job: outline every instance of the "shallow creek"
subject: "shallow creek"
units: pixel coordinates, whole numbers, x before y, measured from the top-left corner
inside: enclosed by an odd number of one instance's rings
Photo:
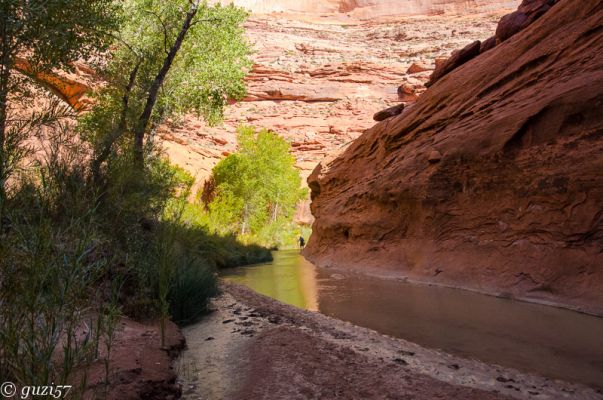
[[[274,262],[224,270],[223,277],[227,280],[245,285],[260,293],[292,305],[321,313],[393,336],[414,342],[426,347],[440,349],[453,354],[541,375],[600,388],[603,388],[603,319],[562,309],[498,298],[460,290],[423,285],[413,285],[394,280],[387,280],[315,267],[296,251],[280,251],[274,253]]]

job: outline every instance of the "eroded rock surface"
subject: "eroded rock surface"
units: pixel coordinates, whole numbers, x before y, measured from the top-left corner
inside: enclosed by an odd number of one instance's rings
[[[373,124],[372,115],[397,104],[415,102],[425,90],[425,85],[438,60],[445,60],[453,50],[490,36],[501,17],[517,5],[517,1],[413,1],[395,2],[361,1],[346,2],[345,12],[328,0],[303,3],[282,1],[269,3],[288,12],[266,14],[261,2],[239,3],[254,12],[246,24],[247,35],[254,50],[254,65],[246,81],[248,93],[244,100],[227,107],[224,124],[210,128],[199,117],[187,116],[178,121],[170,121],[158,129],[158,136],[171,160],[188,170],[196,179],[195,191],[201,188],[218,161],[236,150],[236,128],[243,124],[270,129],[291,142],[294,155],[304,180],[327,154],[349,144]],[[94,72],[80,64],[73,75],[41,76],[37,79],[79,110],[91,105],[85,96],[86,89],[102,83],[95,82]],[[298,221],[307,222],[312,218],[302,203],[298,210]],[[311,11],[297,14],[289,6],[313,7]],[[374,6],[387,10],[387,15],[378,13]],[[417,13],[438,15],[408,16]],[[332,11],[320,12],[323,6]],[[347,10],[348,5],[356,11]]]
[[[514,36],[445,75],[402,114],[375,125],[348,147],[321,163],[308,179],[313,198],[312,211],[317,219],[305,255],[317,264],[384,270],[418,280],[564,306],[603,315],[603,28],[603,4],[598,0],[561,0],[533,23]]]
[[[230,105],[226,111],[224,124],[210,128],[198,117],[188,116],[161,126],[158,133],[170,158],[196,176],[200,188],[217,161],[236,150],[236,130],[242,123],[272,130],[294,143],[293,151],[304,179],[327,153],[352,141],[373,124],[371,115],[401,102],[412,103],[424,92],[424,85],[435,67],[435,60],[447,57],[454,49],[488,37],[494,30],[498,21],[517,1],[481,1],[469,3],[464,1],[404,2],[355,1],[345,3],[356,9],[363,9],[363,13],[345,13],[328,0],[305,2],[276,1],[269,4],[288,12],[266,14],[261,2],[250,3],[242,1],[240,5],[250,8],[253,13],[246,25],[247,36],[254,50],[254,65],[246,80],[247,95],[242,102]],[[84,109],[91,104],[85,96],[88,90],[101,84],[93,71],[79,62],[73,74],[36,76],[38,81],[51,89],[76,109]],[[368,13],[372,6],[380,4],[396,17]],[[436,13],[441,15],[408,16],[419,12],[413,3],[421,3],[421,13]],[[311,12],[296,14],[292,6],[311,7]],[[27,60],[21,60],[17,70],[28,74]],[[329,11],[321,12],[323,6]]]
[[[501,43],[523,30],[551,9],[557,2],[557,0],[523,0],[516,11],[502,17],[497,26],[496,34],[483,42],[476,41],[459,50],[452,53],[451,57],[440,63],[436,63],[436,67],[429,80],[426,84],[427,88],[432,85],[445,75],[482,53],[486,52]]]
[[[487,14],[424,16],[363,20],[340,14],[320,16],[316,13],[302,16],[289,14],[253,15],[246,25],[247,34],[255,50],[253,68],[246,81],[248,94],[242,102],[230,105],[226,111],[224,124],[217,127],[208,127],[200,120],[191,116],[178,123],[164,125],[159,132],[170,158],[193,173],[201,184],[211,172],[211,168],[224,156],[236,150],[236,129],[241,123],[272,130],[290,141],[304,180],[325,155],[351,142],[374,123],[372,114],[402,102],[412,103],[425,91],[424,85],[435,67],[435,59],[449,56],[453,50],[479,39],[485,39],[492,34],[501,16],[510,10],[504,10]]]

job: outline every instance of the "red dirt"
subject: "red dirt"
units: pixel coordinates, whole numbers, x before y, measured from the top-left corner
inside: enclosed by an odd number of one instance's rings
[[[113,345],[110,358],[109,387],[107,397],[105,397],[105,366],[103,361],[104,355],[90,367],[87,373],[87,388],[84,395],[84,399],[132,400],[147,399],[166,400],[180,398],[181,388],[176,382],[177,376],[172,366],[174,359],[184,347],[185,343],[184,338],[176,325],[168,321],[166,332],[166,349],[161,349],[160,330],[158,323],[148,324],[142,324],[131,320],[123,319],[120,323]]]
[[[348,348],[342,348],[290,327],[278,327],[262,332],[250,345],[248,355],[250,373],[234,399],[370,399],[464,399],[468,400],[511,399],[502,395],[445,383],[426,376],[414,373],[399,362],[376,362]]]

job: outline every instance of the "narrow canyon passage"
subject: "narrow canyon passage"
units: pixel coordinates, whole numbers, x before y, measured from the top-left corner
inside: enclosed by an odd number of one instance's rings
[[[290,142],[299,167],[308,177],[315,223],[305,254],[321,269],[304,260],[297,252],[278,252],[273,263],[224,271],[225,291],[206,321],[184,331],[192,348],[182,356],[182,382],[192,399],[204,392],[198,377],[210,376],[223,398],[386,398],[393,392],[400,398],[496,398],[599,399],[603,397],[603,318],[543,305],[549,303],[601,316],[601,174],[601,70],[600,46],[601,6],[594,1],[579,3],[568,1],[526,1],[511,15],[449,16],[352,23],[339,14],[339,20],[288,16],[253,19],[247,27],[260,51],[248,82],[249,96],[232,110],[231,126],[242,119],[277,131]],[[420,374],[468,392],[452,394],[453,389],[424,382],[424,392],[413,384]],[[256,292],[308,311],[285,307],[235,286],[240,283]],[[384,368],[408,367],[388,376],[400,386],[391,388],[383,380]],[[373,115],[375,111],[402,102],[396,112]],[[385,279],[366,276],[380,271],[403,279]],[[355,382],[375,380],[366,393]],[[212,342],[221,355],[207,355]],[[437,59],[459,48],[447,62]],[[242,377],[240,383],[227,379],[238,372]],[[440,285],[412,285],[406,279]],[[370,364],[373,371],[356,370]]]
[[[12,0],[0,2],[0,333],[0,397],[27,399],[55,387],[71,400],[357,400],[603,400],[603,0]]]

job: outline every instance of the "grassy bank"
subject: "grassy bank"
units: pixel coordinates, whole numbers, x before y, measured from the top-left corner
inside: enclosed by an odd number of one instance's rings
[[[180,169],[171,165],[158,156],[150,157],[143,177],[118,164],[108,170],[101,191],[96,185],[86,162],[84,144],[70,140],[66,136],[53,138],[63,145],[48,148],[28,169],[21,172],[4,199],[0,237],[0,373],[7,380],[30,385],[51,382],[69,382],[75,372],[104,354],[108,361],[117,321],[123,316],[137,320],[170,319],[182,324],[193,322],[204,313],[209,299],[217,293],[216,269],[270,260],[270,250],[255,245],[243,244],[233,236],[209,233],[206,228],[183,218],[192,179]]]
[[[184,218],[193,179],[188,174],[166,161],[154,137],[158,126],[194,113],[213,125],[221,121],[226,103],[245,96],[244,77],[252,65],[243,25],[248,12],[234,6],[209,5],[199,0],[176,0],[168,2],[129,0],[2,2],[0,11],[0,166],[0,377],[19,386],[73,383],[75,387],[68,395],[78,399],[86,386],[86,370],[93,361],[104,360],[106,373],[103,381],[108,387],[112,346],[123,316],[138,320],[160,320],[162,349],[169,318],[183,324],[195,321],[206,309],[209,298],[217,293],[216,268],[268,260],[269,251]]]

